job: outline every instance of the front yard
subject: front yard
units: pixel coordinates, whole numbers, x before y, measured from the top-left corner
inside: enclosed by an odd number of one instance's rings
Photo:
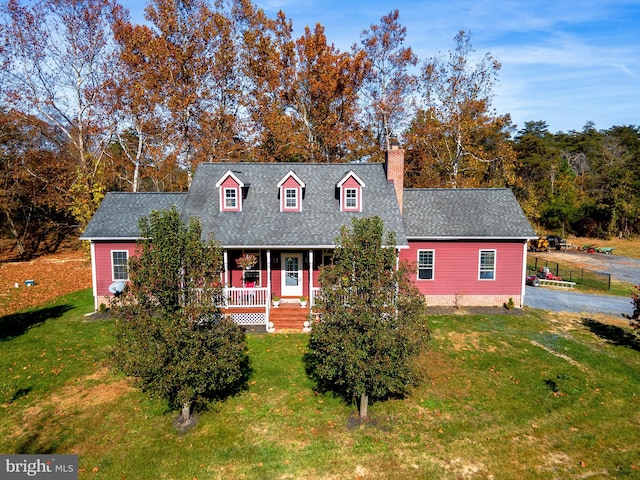
[[[27,314],[0,318],[3,332],[9,323],[18,320],[22,328],[0,338],[0,453],[78,453],[82,478],[108,479],[327,478],[443,479],[640,478],[640,394],[640,343],[614,318],[591,319],[533,311],[516,314],[435,315],[430,318],[433,335],[430,352],[423,358],[424,382],[406,399],[375,403],[370,407],[371,423],[360,427],[355,419],[355,409],[328,395],[318,394],[305,376],[302,358],[309,337],[305,335],[250,335],[249,341],[253,375],[246,391],[200,415],[196,428],[181,434],[172,426],[177,413],[168,411],[162,401],[147,398],[127,379],[111,370],[112,321],[83,316],[92,308],[91,291],[84,290]]]

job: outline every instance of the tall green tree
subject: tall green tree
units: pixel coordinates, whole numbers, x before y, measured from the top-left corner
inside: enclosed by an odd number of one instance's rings
[[[514,149],[517,155],[516,170],[517,177],[521,180],[514,192],[527,216],[532,221],[538,224],[542,224],[542,208],[552,190],[551,179],[557,169],[554,165],[559,165],[562,153],[558,146],[554,136],[549,132],[547,123],[543,121],[531,121],[525,123],[524,127],[518,131],[514,143]]]
[[[567,227],[575,217],[578,203],[578,193],[575,182],[576,176],[567,159],[563,158],[558,166],[553,168],[552,173],[551,191],[543,203],[543,222],[547,228],[556,230],[561,228],[561,235],[564,236]]]
[[[187,227],[181,220],[179,212],[174,208],[154,213],[140,221],[141,241],[136,255],[129,262],[130,283],[124,294],[121,304],[115,307],[117,348],[116,353],[118,364],[125,373],[136,377],[144,389],[167,400],[172,408],[182,407],[182,421],[189,420],[192,406],[201,407],[209,401],[234,394],[246,384],[249,373],[246,339],[243,329],[224,316],[218,306],[222,298],[220,277],[223,267],[221,249],[211,240],[204,242],[199,222],[193,218]]]
[[[322,289],[314,309],[321,320],[314,322],[306,359],[307,371],[316,382],[320,390],[336,392],[347,401],[359,400],[360,419],[367,420],[369,399],[379,399],[404,395],[419,379],[416,361],[425,348],[429,333],[425,317],[426,311],[423,297],[415,288],[409,279],[408,266],[402,263],[398,269],[394,234],[385,234],[382,220],[378,217],[353,219],[351,230],[344,226],[338,239],[332,265],[323,268],[320,278]]]

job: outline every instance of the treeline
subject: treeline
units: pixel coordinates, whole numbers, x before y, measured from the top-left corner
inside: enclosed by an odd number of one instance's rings
[[[296,39],[291,22],[282,11],[272,19],[248,0],[149,0],[143,25],[132,22],[127,11],[114,0],[7,0],[0,7],[0,239],[22,257],[52,247],[85,226],[107,191],[185,191],[197,164],[203,161],[307,162],[382,161],[385,150],[397,139],[407,151],[406,185],[414,187],[458,187],[504,186],[513,188],[532,221],[552,229],[562,228],[601,235],[630,234],[639,230],[638,207],[638,128],[624,127],[598,132],[589,127],[582,132],[550,134],[542,122],[529,123],[519,132],[508,114],[498,115],[492,109],[493,88],[501,66],[491,54],[477,55],[466,32],[457,32],[449,54],[420,60],[406,43],[406,30],[394,10],[363,31],[349,52],[340,52],[326,37],[320,23]],[[577,188],[572,194],[563,182]]]
[[[550,133],[544,121],[525,122],[524,128],[518,131],[513,143],[517,156],[517,168],[518,184],[512,187],[528,217],[533,223],[560,234],[571,233],[595,238],[626,237],[640,232],[640,126],[615,126],[605,130],[596,130],[591,122],[587,123],[581,131]]]

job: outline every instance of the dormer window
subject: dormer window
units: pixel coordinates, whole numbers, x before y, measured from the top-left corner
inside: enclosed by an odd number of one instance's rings
[[[294,188],[285,188],[285,209],[298,209],[298,189]]]
[[[225,188],[224,191],[225,200],[224,203],[224,209],[237,209],[237,205],[238,191],[236,188]]]
[[[345,209],[358,209],[358,190],[355,188],[345,188]]]
[[[363,181],[351,170],[337,185],[340,195],[340,210],[348,212],[362,212],[362,190],[365,185]]]
[[[303,190],[306,186],[302,180],[292,171],[289,171],[287,175],[278,183],[280,203],[280,210],[283,212],[298,212],[302,211],[302,206]]]
[[[242,194],[244,183],[230,170],[216,183],[216,187],[219,189],[220,205],[220,211],[238,212],[242,211]]]

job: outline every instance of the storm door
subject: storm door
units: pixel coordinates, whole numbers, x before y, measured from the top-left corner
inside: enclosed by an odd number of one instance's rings
[[[281,292],[283,297],[300,297],[303,293],[303,287],[302,254],[298,253],[284,253],[281,255],[282,275],[282,288]]]

